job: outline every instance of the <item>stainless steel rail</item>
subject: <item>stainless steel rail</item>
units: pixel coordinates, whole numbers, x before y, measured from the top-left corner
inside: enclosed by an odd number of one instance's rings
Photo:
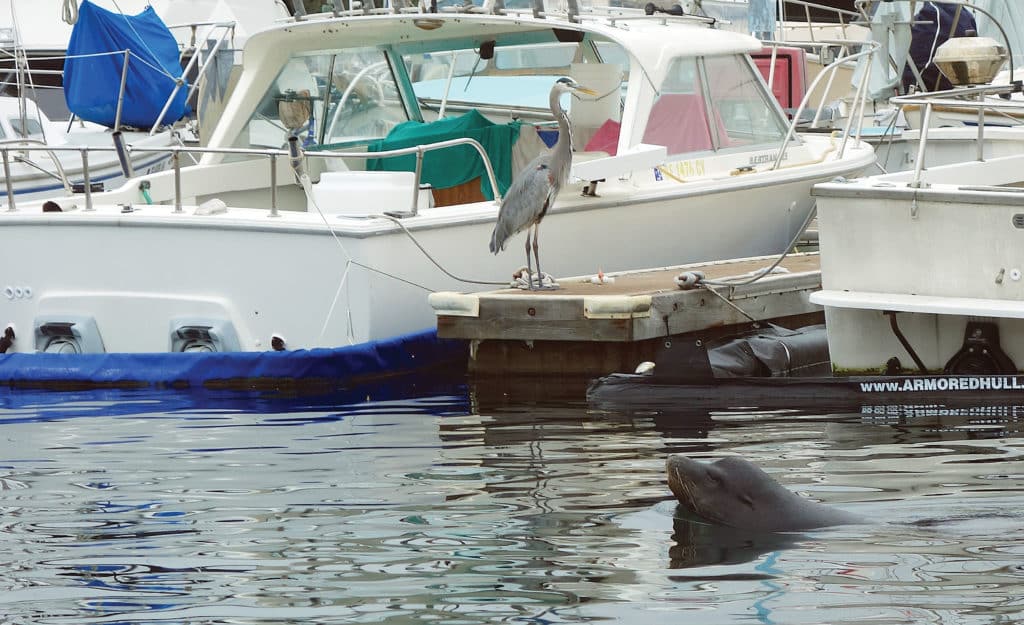
[[[972,109],[977,109],[977,160],[984,161],[985,110],[1011,110],[1024,111],[1024,105],[1020,101],[998,98],[991,98],[987,96],[1007,96],[1021,91],[1021,85],[1016,84],[1008,85],[984,85],[968,87],[960,87],[949,90],[900,96],[891,98],[890,102],[898,106],[914,105],[924,107],[923,111],[914,176],[910,186],[916,188],[922,187],[921,175],[925,167],[926,149],[931,116],[935,107],[939,106]]]
[[[344,152],[328,151],[304,152],[296,144],[295,153],[291,150],[280,150],[168,146],[141,147],[125,146],[127,153],[137,152],[144,153],[169,154],[174,175],[174,213],[182,213],[181,153],[210,154],[262,157],[267,158],[271,168],[270,175],[271,216],[278,216],[277,195],[277,158],[282,157],[288,158],[296,170],[301,170],[301,163],[308,158],[336,158],[373,159],[412,155],[416,158],[415,175],[409,216],[417,214],[423,157],[428,152],[466,144],[474,148],[483,161],[495,201],[500,201],[500,195],[493,166],[482,144],[471,138],[459,138],[407,148],[375,152]],[[93,203],[88,156],[90,152],[117,152],[114,147],[54,146],[29,146],[19,144],[16,148],[0,143],[0,156],[3,160],[8,193],[8,212],[16,211],[12,184],[9,169],[10,151],[79,152],[82,161],[86,210],[93,211]]]

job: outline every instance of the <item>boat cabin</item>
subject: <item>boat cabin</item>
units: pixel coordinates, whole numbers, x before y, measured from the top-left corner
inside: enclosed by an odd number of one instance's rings
[[[654,183],[665,177],[690,179],[757,165],[747,154],[759,148],[776,152],[787,131],[787,117],[762,80],[750,55],[762,46],[750,36],[713,30],[697,21],[678,31],[686,35],[665,39],[663,21],[629,18],[554,23],[512,16],[424,14],[384,20],[374,16],[322,22],[301,22],[254,36],[246,49],[242,79],[209,145],[257,149],[286,147],[290,136],[297,137],[305,151],[377,152],[463,137],[481,141],[494,167],[499,193],[504,193],[516,171],[558,138],[548,100],[555,79],[568,75],[600,94],[561,102],[572,124],[576,162],[605,158],[614,168],[616,157],[660,145],[649,163],[642,163]],[[493,194],[483,166],[471,148],[462,146],[424,156],[421,181],[431,187],[438,206],[491,198]],[[308,164],[314,182],[325,172],[414,171],[415,157],[383,159],[365,158],[314,159]],[[622,158],[619,175],[635,169],[637,160]],[[221,155],[207,155],[214,163]]]
[[[32,140],[42,143],[54,144],[65,143],[64,137],[53,129],[53,125],[42,110],[32,100],[0,95],[0,143],[27,140]]]

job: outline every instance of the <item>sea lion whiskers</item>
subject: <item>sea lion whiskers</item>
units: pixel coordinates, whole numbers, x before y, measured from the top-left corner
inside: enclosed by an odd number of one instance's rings
[[[695,513],[700,516],[713,521],[719,521],[718,515],[715,510],[709,509],[697,497],[698,488],[692,476],[683,474],[679,467],[670,463],[668,468],[676,480],[669,480],[671,489],[681,503]],[[705,473],[717,486],[721,487],[721,480],[709,471]]]

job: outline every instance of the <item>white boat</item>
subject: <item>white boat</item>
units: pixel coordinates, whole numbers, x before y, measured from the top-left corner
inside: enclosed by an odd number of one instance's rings
[[[18,201],[50,197],[55,194],[73,193],[77,184],[80,193],[85,180],[81,150],[89,151],[89,182],[98,189],[108,186],[118,186],[125,181],[121,164],[112,139],[113,130],[93,124],[75,124],[69,131],[68,124],[52,121],[36,106],[35,101],[0,95],[0,152],[5,152],[8,160],[5,182],[10,184]],[[161,170],[168,160],[165,155],[140,152],[133,160],[134,172],[141,174]],[[162,133],[152,136],[139,132],[130,134],[130,140],[140,147],[167,147],[170,133]],[[0,201],[9,204],[6,199],[7,189],[0,186]],[[31,146],[51,148],[47,151],[18,149]]]
[[[982,124],[974,129],[976,150],[961,155],[962,162],[932,167],[920,162],[910,171],[823,184],[815,186],[820,230],[822,290],[811,295],[812,302],[824,305],[830,355],[834,373],[848,375],[879,373],[1016,374],[1024,367],[1024,270],[1018,250],[1024,222],[1024,154],[992,156],[984,152],[984,136],[994,130]],[[941,106],[962,90],[906,98],[923,107]],[[1006,88],[978,87],[968,89],[965,101],[1000,92]],[[1002,101],[1005,109],[1021,108],[1020,102]],[[930,141],[930,131],[922,133],[922,142]]]
[[[2,117],[0,143],[9,147],[44,144],[54,149],[44,153],[11,153],[10,179],[16,199],[53,195],[62,187],[70,193],[73,185],[84,185],[84,167],[78,146],[91,148],[89,165],[90,183],[101,187],[122,184],[125,164],[137,175],[156,170],[169,159],[156,154],[117,154],[114,150],[114,127],[81,120],[70,113],[63,88],[63,80],[68,44],[80,11],[77,0],[12,1],[0,3],[0,111]],[[288,17],[288,12],[280,0],[245,1],[229,0],[158,0],[152,3],[133,0],[90,0],[90,5],[117,15],[135,16],[152,4],[180,48],[182,67],[177,69],[184,77],[205,87],[202,98],[192,98],[197,110],[188,126],[176,129],[187,139],[195,135],[198,115],[214,121],[230,78],[234,47],[243,43],[251,31]],[[167,128],[175,119],[160,119],[155,130],[120,128],[121,143],[128,142],[138,147],[168,146],[175,140]],[[219,55],[220,72],[204,72],[212,55]],[[134,63],[152,63],[135,52]],[[7,189],[0,187],[0,196],[7,196]],[[108,87],[115,94],[118,85]]]
[[[254,352],[359,345],[432,330],[435,317],[426,295],[434,291],[477,290],[507,284],[522,262],[521,237],[497,257],[487,250],[499,203],[482,195],[507,183],[513,159],[533,157],[542,147],[535,124],[551,120],[551,112],[525,101],[515,106],[471,102],[464,95],[465,84],[488,85],[488,92],[544,85],[567,73],[602,94],[597,100],[574,100],[568,112],[578,136],[573,176],[543,221],[544,268],[556,277],[784,252],[801,231],[811,210],[810,187],[817,182],[858,174],[875,160],[871,146],[835,135],[789,135],[786,120],[747,54],[763,47],[755,38],[709,28],[705,22],[622,10],[580,15],[390,12],[311,16],[252,35],[245,48],[243,70],[199,165],[185,166],[131,180],[116,191],[50,198],[63,212],[43,212],[37,202],[0,214],[2,287],[0,323],[17,331],[7,355],[32,352],[87,353]],[[432,132],[440,112],[481,123],[461,135],[425,136],[397,149],[386,137],[397,124],[411,120],[414,131]],[[410,154],[407,171],[387,171],[383,156]],[[440,93],[425,93],[435,77],[450,85]],[[481,158],[465,136],[480,140]],[[463,142],[434,160],[437,149]]]
[[[20,95],[24,86],[27,90],[25,94],[37,101],[49,118],[55,121],[66,120],[70,117],[61,89],[61,77],[68,44],[79,10],[80,0],[7,0],[0,3],[0,73],[4,95]],[[171,31],[185,55],[192,55],[192,49],[205,50],[208,40],[219,41],[226,34],[222,49],[233,50],[242,46],[250,34],[290,15],[282,0],[89,0],[96,6],[113,12],[136,15],[151,5]],[[30,76],[29,80],[17,78],[19,68]]]
[[[112,119],[99,124],[70,116],[71,93],[63,90],[65,64],[78,60],[68,58],[65,52],[73,33],[73,24],[60,20],[58,6],[41,6],[11,1],[0,8],[0,54],[0,72],[3,76],[0,99],[0,146],[3,150],[5,184],[0,190],[0,200],[9,205],[28,198],[48,197],[60,193],[70,193],[88,183],[98,189],[123,184],[126,175],[149,173],[161,169],[168,161],[168,154],[128,153],[122,148],[126,142],[138,147],[170,146],[175,140],[169,126],[181,116],[158,115],[159,106],[148,119],[156,121],[140,129],[121,124],[122,97],[130,110],[133,92],[153,90],[155,101],[172,100],[180,89],[169,77],[166,87],[139,86],[138,73],[146,67],[156,67],[149,46],[158,49],[153,38],[161,34],[151,28],[141,31],[146,34],[125,59],[122,50],[104,47],[123,44],[126,39],[108,28],[102,28],[101,44],[88,43],[88,57],[105,52],[116,56],[110,82],[105,82],[92,65],[79,71],[84,77],[72,93],[83,94],[82,87],[110,94],[102,98],[117,101],[117,116],[109,106]],[[179,44],[189,56],[195,56],[196,37],[220,35],[221,39],[206,44],[212,50],[237,29],[234,22],[205,21],[180,31],[180,38],[192,37],[192,42]],[[125,14],[125,25],[131,20],[132,26],[113,25],[134,33],[133,29],[149,22],[119,11],[146,8],[130,0],[121,3],[100,1],[82,5],[81,15],[109,15],[112,21]],[[177,16],[186,8],[208,21],[227,11],[226,5],[209,6],[210,2],[164,2],[162,8],[167,15]],[[201,75],[199,71],[183,71],[174,48],[178,45],[170,29],[163,29],[170,46],[168,66],[175,72],[172,76]],[[77,1],[64,1],[64,20],[74,23],[80,14]],[[122,85],[120,64],[130,65],[137,71],[126,73],[127,86]],[[48,150],[29,152],[22,148],[45,146]],[[102,63],[96,59],[83,59],[81,63]],[[261,4],[250,13],[260,14]],[[83,158],[83,149],[88,149],[88,159]]]

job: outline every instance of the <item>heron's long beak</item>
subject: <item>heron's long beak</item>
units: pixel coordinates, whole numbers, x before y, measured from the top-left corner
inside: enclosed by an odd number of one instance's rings
[[[593,90],[586,87],[581,86],[577,86],[573,89],[577,92],[592,96],[596,96],[599,94]]]

